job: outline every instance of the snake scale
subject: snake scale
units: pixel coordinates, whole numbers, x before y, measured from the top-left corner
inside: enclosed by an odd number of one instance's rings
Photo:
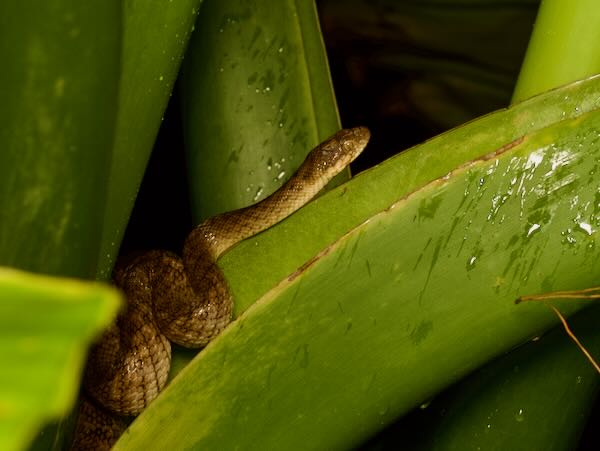
[[[225,277],[216,263],[219,256],[235,244],[272,226],[291,214],[309,201],[337,174],[361,153],[370,138],[370,131],[365,126],[341,130],[312,150],[299,168],[284,185],[268,197],[252,206],[225,213],[208,219],[196,227],[187,237],[181,258],[172,252],[155,250],[141,255],[125,263],[119,263],[114,273],[115,284],[122,289],[127,300],[126,308],[91,350],[84,375],[83,392],[93,400],[83,402],[72,449],[109,449],[119,436],[119,423],[106,414],[103,409],[118,415],[137,415],[157,396],[166,383],[171,363],[171,342],[187,347],[197,348],[205,346],[231,321],[233,302]]]

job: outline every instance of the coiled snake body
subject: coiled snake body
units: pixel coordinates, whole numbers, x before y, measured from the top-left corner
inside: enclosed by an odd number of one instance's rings
[[[340,131],[313,149],[297,171],[279,190],[255,205],[219,215],[203,222],[190,233],[184,245],[183,258],[166,251],[150,251],[115,269],[115,282],[126,294],[127,308],[91,351],[84,378],[84,389],[96,402],[115,413],[123,415],[136,415],[154,399],[165,385],[170,368],[171,356],[170,341],[186,347],[203,347],[230,322],[233,302],[225,278],[216,263],[218,257],[233,245],[274,225],[298,209],[312,198],[338,173],[360,154],[369,140],[370,133],[364,126]]]

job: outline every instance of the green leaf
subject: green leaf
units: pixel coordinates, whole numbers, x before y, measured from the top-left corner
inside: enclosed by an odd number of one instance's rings
[[[183,110],[190,190],[193,214],[196,223],[210,216],[254,203],[280,187],[300,164],[310,149],[340,128],[337,112],[314,4],[310,1],[249,2],[241,0],[205,1],[183,67]]]
[[[0,358],[4,364],[0,376],[0,448],[4,450],[24,449],[41,426],[66,414],[72,406],[78,393],[79,381],[88,346],[101,330],[113,321],[120,303],[120,297],[116,290],[100,284],[35,275],[0,267]]]
[[[599,50],[600,34],[600,9],[596,0],[543,0],[541,4],[534,28],[513,96],[513,103],[528,97],[570,82],[597,74],[600,69],[600,54]]]
[[[339,120],[314,2],[280,1],[274,4],[266,1],[257,2],[250,7],[246,2],[238,0],[209,0],[204,4],[186,56],[182,77],[183,117],[192,208],[197,223],[209,216],[248,205],[265,197],[283,184],[302,161],[311,148],[339,129]],[[196,352],[176,349],[173,355],[171,377],[191,359]],[[347,171],[334,179],[327,187],[333,187],[349,177]]]
[[[0,264],[42,273],[90,278],[96,273],[106,196],[106,186],[114,133],[121,59],[121,2],[117,0],[101,1],[55,0],[43,1],[0,2],[0,57],[4,63],[0,75],[0,236]],[[0,279],[0,335],[3,360],[2,380],[0,449],[20,449],[30,440],[41,425],[66,413],[74,401],[86,348],[93,336],[113,318],[116,307],[116,295],[111,290],[70,281],[57,281],[3,270]]]
[[[561,450],[576,449],[584,425],[592,405],[592,401],[600,386],[600,381],[594,368],[565,333],[562,327],[558,326],[540,339],[529,343],[484,367],[433,402],[421,420],[412,424],[412,430],[418,430],[421,435],[411,446],[411,450],[457,450],[474,449],[491,450],[526,449]],[[595,355],[600,354],[600,336],[597,332],[600,313],[598,306],[592,306],[570,320],[571,327],[588,350]],[[410,431],[405,431],[397,437],[396,443],[405,443]]]
[[[32,1],[32,0],[0,2],[0,59],[4,62],[0,75],[0,179],[0,264],[45,273],[91,278],[96,270],[105,200],[105,191],[117,104],[117,92],[120,66],[121,2],[116,0],[83,2],[72,0]]]
[[[323,196],[319,201],[309,204],[290,218],[257,237],[247,240],[222,257],[222,265],[236,301],[236,313],[240,314],[278,282],[293,272],[329,244],[376,213],[386,208],[395,201],[433,179],[441,177],[464,162],[493,151],[525,134],[566,118],[575,117],[600,106],[600,77],[594,77],[588,81],[572,84],[561,89],[549,92],[500,112],[485,116],[464,126],[439,136],[419,146],[420,151],[408,151],[368,171],[369,177],[358,177],[339,194]]]
[[[222,261],[225,271],[236,272],[229,264],[254,249],[254,271],[263,255],[282,251],[276,234],[287,228],[288,239],[306,247],[326,238],[332,243],[265,294],[179,374],[155,402],[131,426],[114,448],[131,450],[174,445],[188,449],[343,449],[355,446],[389,422],[496,355],[506,351],[557,322],[553,314],[537,305],[513,305],[517,295],[548,289],[567,289],[587,286],[597,279],[600,270],[595,254],[598,224],[597,181],[593,180],[600,160],[600,112],[597,108],[598,95],[586,96],[600,88],[598,77],[536,98],[515,108],[488,116],[396,157],[320,198],[285,223],[232,250]],[[360,224],[340,233],[340,226],[329,221],[334,214],[349,222],[363,214]],[[577,109],[566,108],[557,115],[556,98],[578,97]],[[581,306],[567,303],[560,307],[568,314]],[[306,240],[300,230],[309,230],[315,238]],[[532,132],[532,122],[545,126]],[[330,240],[332,227],[339,235]],[[409,170],[413,178],[403,178]],[[452,155],[443,150],[456,149]]]
[[[101,280],[109,278],[146,166],[151,151],[188,41],[202,0],[179,0],[175,2],[158,0],[130,0],[123,3],[123,65],[119,91],[119,109],[107,198],[107,210],[104,219],[98,270],[96,277]]]
[[[574,360],[579,351],[564,335],[560,326],[558,334],[563,340],[557,344],[557,331],[534,347],[539,356],[528,349],[512,353],[498,363],[494,363],[470,377],[444,395],[432,410],[441,409],[445,411],[444,418],[429,414],[418,426],[428,432],[421,437],[420,449],[563,449],[573,449],[587,418],[586,414],[591,409],[598,389],[597,377],[591,365],[585,366],[585,360]],[[548,89],[600,71],[599,47],[600,11],[596,3],[585,0],[568,1],[558,0],[546,0],[541,3],[535,26],[513,97],[513,101],[525,98]],[[587,340],[592,346],[600,340],[588,333]],[[518,410],[524,412],[519,421],[515,421],[515,414]]]

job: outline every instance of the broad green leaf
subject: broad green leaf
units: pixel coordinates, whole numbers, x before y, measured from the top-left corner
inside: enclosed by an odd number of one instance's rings
[[[78,393],[80,376],[89,344],[101,330],[113,321],[121,298],[114,289],[98,284],[36,275],[0,267],[0,358],[3,363],[0,375],[0,448],[7,451],[25,449],[40,427],[51,420],[56,420],[66,414],[72,406]]]
[[[563,450],[576,449],[586,419],[594,397],[600,387],[600,381],[595,370],[581,352],[567,336],[562,327],[558,326],[540,339],[529,343],[489,364],[459,383],[457,387],[435,400],[424,412],[422,420],[411,424],[413,433],[416,429],[420,435],[413,443],[409,441],[411,449],[417,451],[481,449],[493,451],[524,449]],[[600,354],[600,336],[597,332],[600,313],[598,306],[593,306],[571,319],[571,327],[590,352],[596,355]],[[412,432],[400,430],[394,440],[390,440],[384,449],[393,449],[394,444],[406,443]]]
[[[105,210],[106,186],[114,133],[121,57],[121,2],[116,0],[88,1],[63,0],[39,1],[0,1],[0,57],[4,63],[0,74],[0,264],[42,273],[90,278],[95,274],[102,230],[101,225]],[[71,407],[78,389],[80,372],[86,348],[93,335],[110,321],[116,307],[115,294],[102,288],[85,286],[71,281],[54,281],[2,270],[0,314],[3,361],[2,380],[2,449],[21,449],[42,425],[52,419],[56,420]]]
[[[516,352],[478,372],[445,394],[434,409],[445,409],[444,418],[428,416],[420,425],[422,430],[428,430],[420,449],[573,449],[596,397],[599,382],[591,365],[585,366],[581,359],[574,364],[574,357],[579,351],[564,335],[559,326],[563,341],[558,345],[555,338],[543,338],[535,348],[540,355],[525,351]],[[513,101],[529,97],[550,88],[600,72],[599,44],[600,12],[595,1],[583,0],[568,1],[558,0],[546,0],[541,3],[534,29],[513,97]],[[593,347],[600,339],[588,332],[586,341]],[[514,411],[524,412],[515,422]],[[486,389],[470,390],[484,385]],[[493,384],[488,375],[494,373]],[[516,375],[514,368],[522,368]]]
[[[319,237],[331,229],[327,209],[345,216],[364,214],[396,184],[397,196],[349,230],[341,233],[316,256],[293,271],[235,321],[172,381],[160,397],[136,420],[114,448],[131,450],[176,445],[188,449],[345,449],[358,444],[389,422],[488,360],[539,333],[556,322],[554,315],[536,305],[514,305],[517,295],[548,289],[578,288],[594,283],[600,271],[596,257],[598,215],[596,171],[600,160],[600,112],[579,96],[599,88],[596,78],[535,99],[520,106],[476,121],[397,157],[330,192],[287,221],[288,228],[309,229]],[[550,97],[566,94],[579,98],[576,111],[563,104],[565,116],[552,114],[556,105],[545,108]],[[269,239],[284,226],[277,226],[251,242],[255,257],[269,252]],[[524,134],[534,118],[546,126]],[[246,250],[240,245],[228,254],[240,258]],[[575,311],[581,305],[563,304],[564,312]],[[442,154],[446,144],[455,147],[454,155]],[[415,178],[403,180],[407,165]],[[514,134],[520,138],[513,141],[496,142]],[[302,240],[302,235],[290,234],[289,240]],[[222,259],[226,271],[231,260]],[[309,226],[309,217],[319,218]]]
[[[600,106],[600,77],[595,77],[587,81],[580,82],[549,92],[500,112],[486,116],[428,141],[420,146],[418,151],[409,151],[387,161],[369,171],[369,177],[358,177],[340,193],[323,196],[319,201],[309,204],[292,217],[257,237],[244,241],[221,259],[223,268],[235,296],[237,314],[242,312],[277,283],[295,270],[337,238],[402,197],[433,179],[441,177],[464,162],[493,151],[529,132],[561,120],[577,116]]]
[[[120,64],[121,2],[116,0],[84,2],[73,0],[32,1],[0,1],[0,58],[4,63],[0,74],[0,264],[45,273],[92,278],[96,269],[105,203],[105,190],[113,138]]]
[[[107,209],[104,220],[97,278],[108,279],[110,275],[146,166],[151,151],[188,41],[194,27],[194,23],[202,0],[178,0],[174,1],[154,0],[130,0],[123,3],[123,64],[119,92],[119,108],[114,149],[108,187]]]
[[[241,0],[208,0],[204,2],[183,70],[183,108],[190,191],[194,218],[197,223],[210,216],[251,204],[265,197],[281,185],[301,163],[310,149],[339,129],[339,121],[315,9],[313,1],[284,0],[275,3],[267,1],[249,2]]]

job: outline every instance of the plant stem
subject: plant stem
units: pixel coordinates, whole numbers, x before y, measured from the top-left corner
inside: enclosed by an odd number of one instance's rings
[[[512,99],[512,104],[547,90],[600,72],[600,3],[596,0],[542,0],[530,42]]]

